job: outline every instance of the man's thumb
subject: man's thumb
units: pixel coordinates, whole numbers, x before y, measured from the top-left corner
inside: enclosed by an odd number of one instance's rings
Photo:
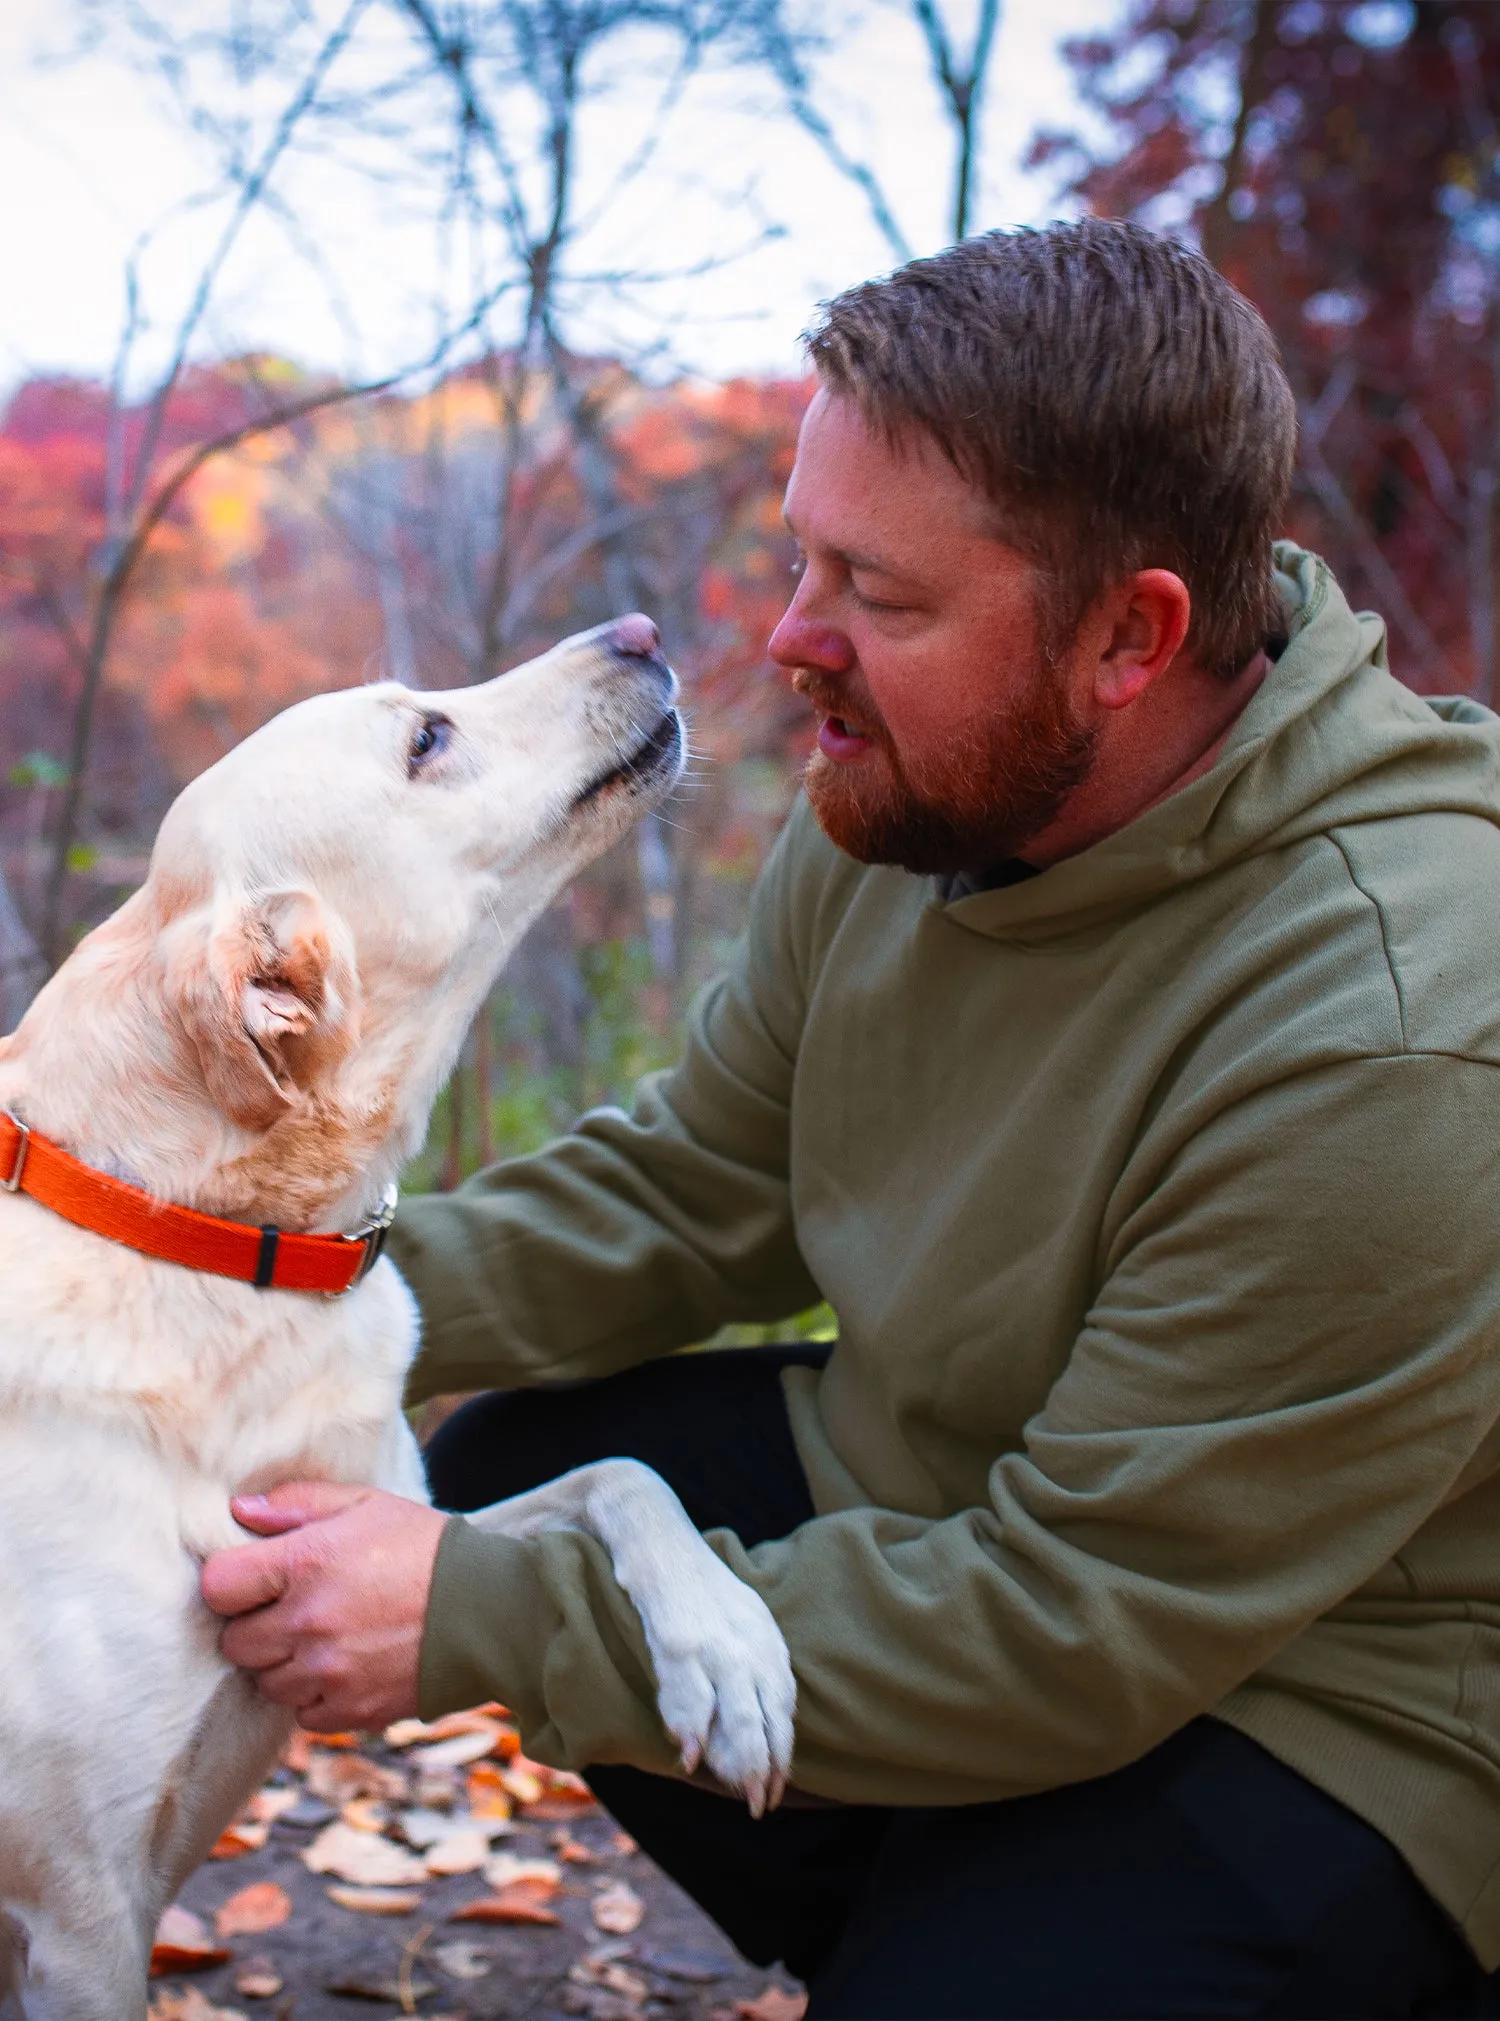
[[[335,1515],[364,1499],[369,1490],[344,1484],[313,1482],[285,1483],[265,1494],[236,1495],[231,1501],[231,1511],[240,1526],[262,1536],[282,1534]]]

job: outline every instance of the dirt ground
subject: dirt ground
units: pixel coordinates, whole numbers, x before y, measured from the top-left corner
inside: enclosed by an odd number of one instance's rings
[[[711,2021],[792,2021],[801,2010],[794,1982],[747,1965],[686,1896],[623,1836],[600,1808],[550,1789],[532,1804],[520,1803],[491,1851],[553,1863],[554,1881],[530,1884],[555,1923],[494,1924],[450,1919],[467,1904],[496,1898],[482,1870],[425,1879],[405,1892],[419,1898],[404,1914],[373,1913],[338,1905],[338,1876],[311,1872],[301,1856],[341,1818],[378,1832],[389,1846],[406,1845],[407,1794],[431,1804],[432,1777],[419,1789],[415,1754],[363,1736],[343,1753],[297,1747],[273,1779],[267,1809],[290,1801],[259,1848],[209,1861],[188,1882],[178,1900],[231,1959],[204,1969],[164,1971],[153,1984],[156,2021],[213,2021],[229,2015],[285,2021],[337,2021],[414,2014],[447,2021],[546,2021],[579,2014],[591,2021]],[[213,1934],[224,1904],[258,1882],[284,1889],[291,1910],[278,1925],[248,1934]],[[464,1766],[450,1775],[449,1819],[462,1819],[480,1777],[531,1775],[534,1765],[503,1758]],[[631,1931],[601,1929],[593,1907],[607,1887],[625,1881],[645,1911]],[[385,1778],[384,1802],[358,1796],[360,1763]],[[341,1806],[330,1776],[357,1794]],[[637,1913],[626,1898],[624,1921]]]

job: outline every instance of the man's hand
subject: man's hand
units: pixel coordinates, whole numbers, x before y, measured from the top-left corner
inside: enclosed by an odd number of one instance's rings
[[[376,1490],[319,1483],[291,1483],[262,1496],[236,1497],[231,1505],[236,1521],[265,1540],[215,1552],[203,1565],[202,1595],[213,1611],[232,1617],[221,1636],[222,1653],[233,1663],[255,1673],[262,1696],[296,1711],[300,1725],[314,1732],[377,1727],[417,1711],[420,1645],[433,1568],[446,1517],[423,1505]]]

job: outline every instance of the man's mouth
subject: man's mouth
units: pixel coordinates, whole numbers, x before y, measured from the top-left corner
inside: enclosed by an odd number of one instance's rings
[[[850,762],[867,750],[873,740],[868,734],[841,716],[831,714],[824,717],[818,728],[817,741],[820,751],[835,762]]]

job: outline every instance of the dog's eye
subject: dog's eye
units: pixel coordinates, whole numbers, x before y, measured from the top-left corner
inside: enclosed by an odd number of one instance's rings
[[[453,725],[446,717],[439,714],[431,714],[424,717],[413,734],[408,749],[408,770],[414,772],[443,750],[450,740]]]

